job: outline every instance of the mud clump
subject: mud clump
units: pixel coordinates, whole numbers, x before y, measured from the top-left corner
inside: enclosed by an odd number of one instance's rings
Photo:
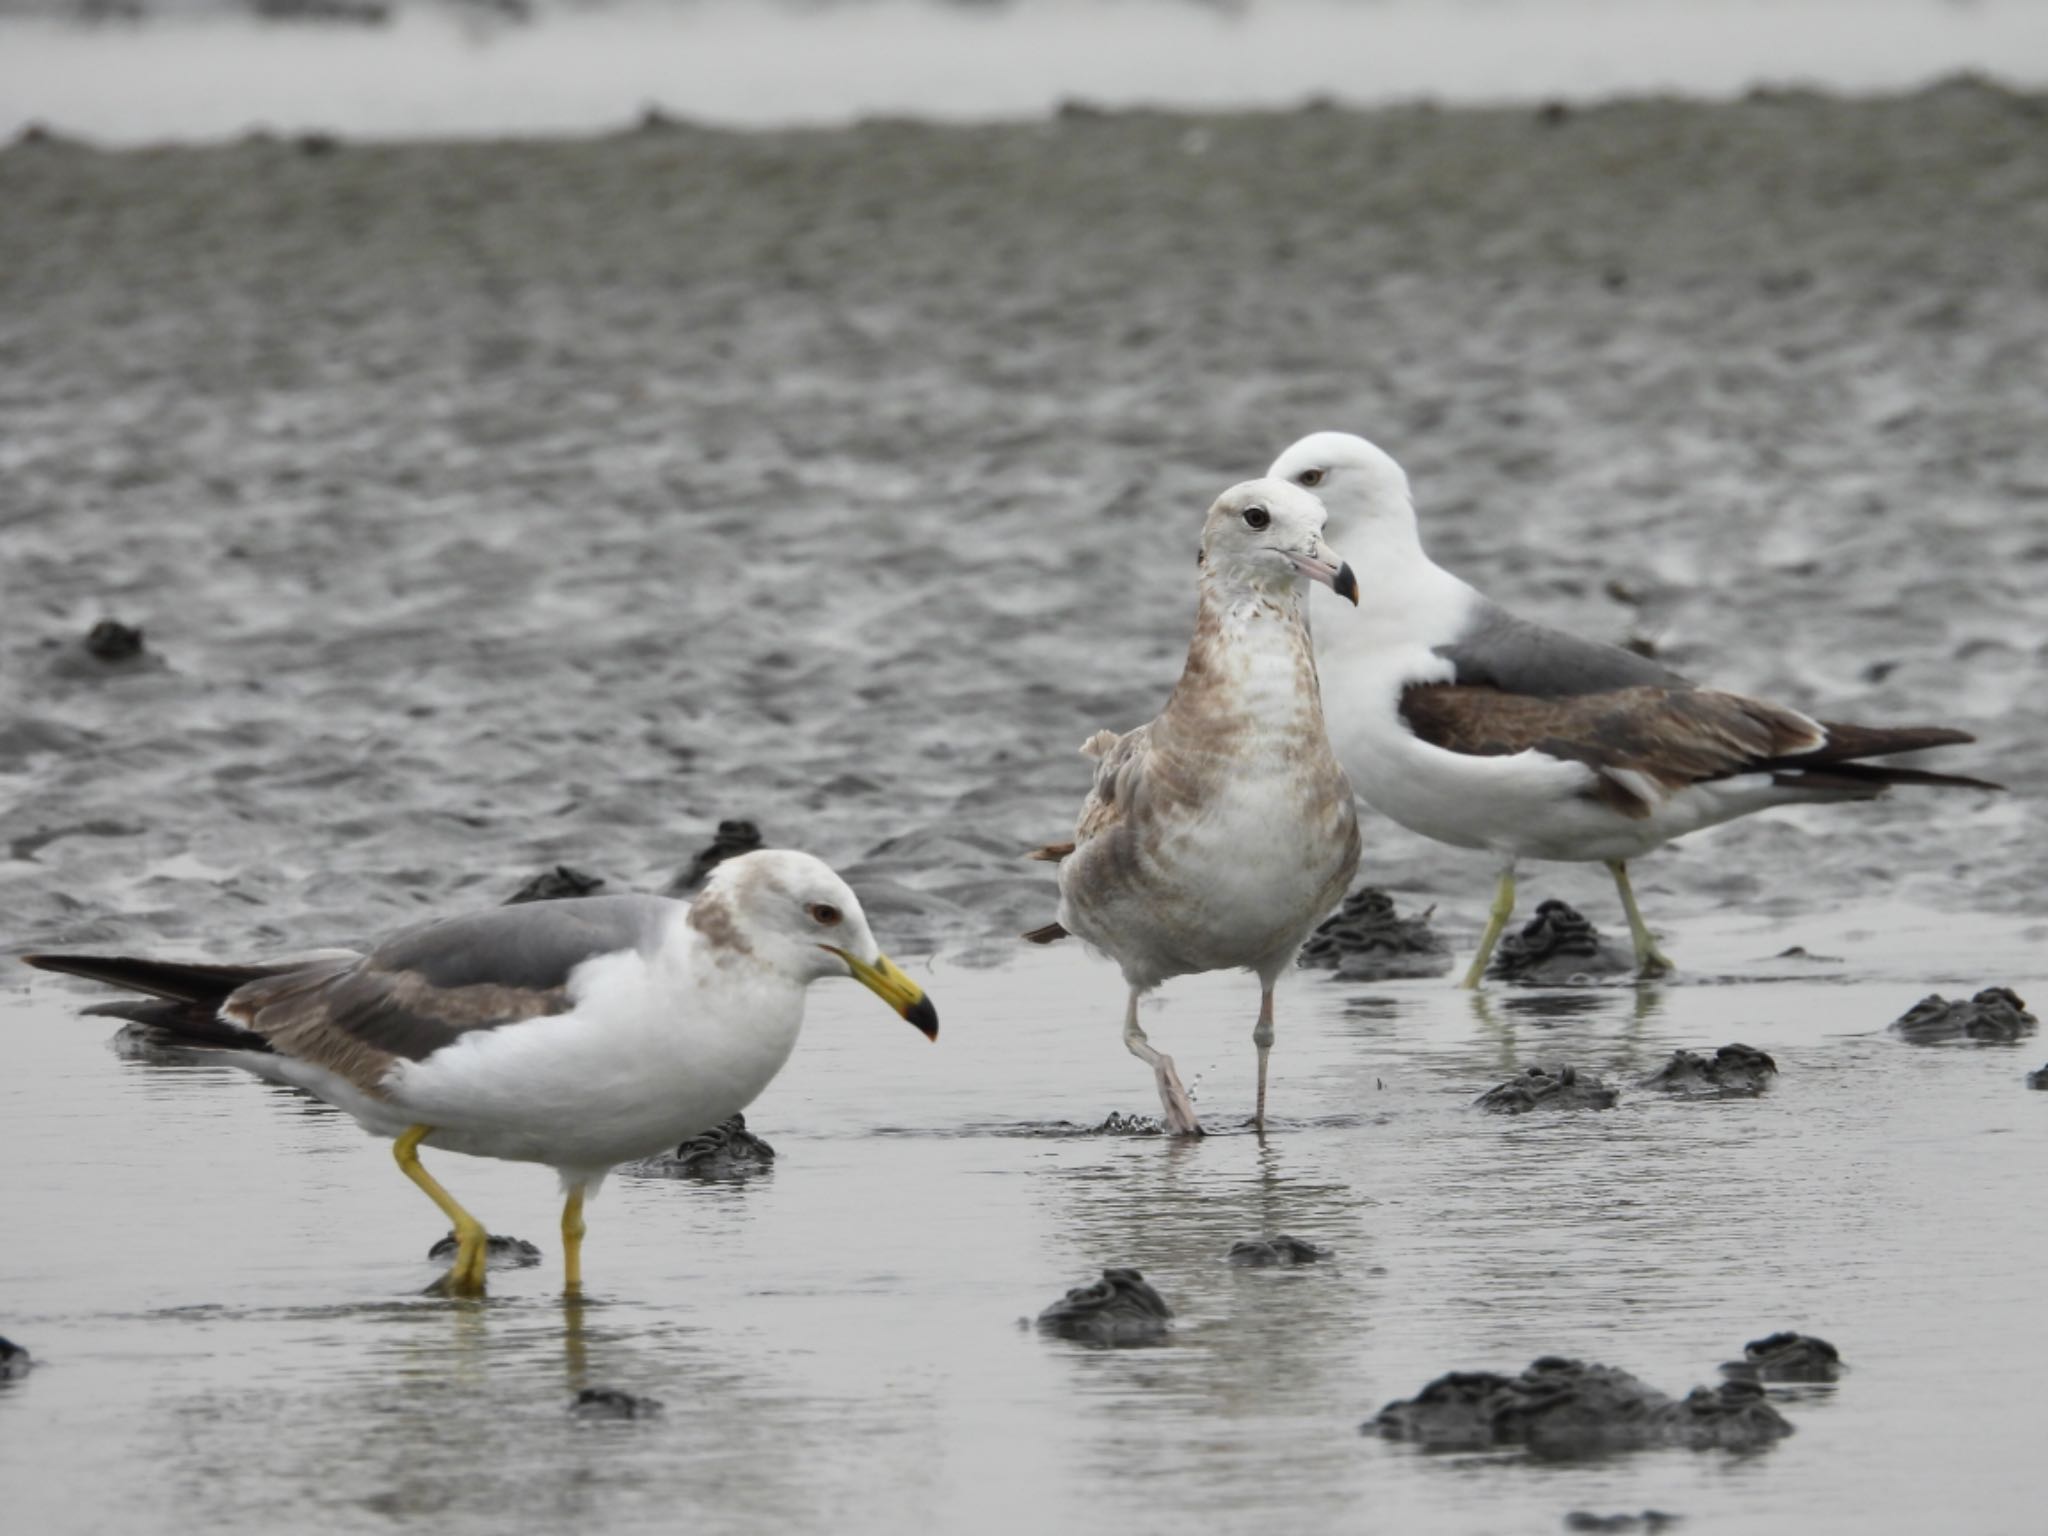
[[[2024,1001],[2007,987],[1984,988],[1968,1001],[1950,1001],[1935,993],[1923,999],[1890,1025],[1890,1031],[1910,1043],[1925,1045],[1965,1042],[2009,1045],[2038,1031],[2038,1020],[2026,1008]]]
[[[1661,1531],[1678,1522],[1683,1517],[1658,1510],[1645,1510],[1638,1513],[1599,1514],[1578,1509],[1564,1516],[1564,1529],[1575,1532],[1608,1532]]]
[[[1303,946],[1298,962],[1302,967],[1332,969],[1339,980],[1380,980],[1431,977],[1446,972],[1454,959],[1444,941],[1428,926],[1433,907],[1414,917],[1399,917],[1392,898],[1382,890],[1367,886],[1351,894],[1339,912],[1323,922]]]
[[[1775,1333],[1744,1345],[1744,1359],[1723,1364],[1720,1368],[1724,1375],[1736,1381],[1794,1382],[1836,1382],[1844,1370],[1837,1347],[1822,1339],[1789,1331]]]
[[[595,894],[605,886],[605,880],[565,865],[557,865],[530,878],[502,904],[507,906],[538,901],[580,898]]]
[[[1433,1380],[1414,1398],[1389,1404],[1361,1427],[1364,1432],[1439,1449],[1477,1449],[1520,1445],[1544,1457],[1569,1458],[1622,1450],[1667,1447],[1748,1451],[1765,1447],[1793,1431],[1756,1383],[1729,1381],[1717,1388],[1697,1387],[1685,1399],[1674,1399],[1617,1368],[1546,1356],[1533,1362],[1518,1378],[1490,1372],[1454,1372]]]
[[[730,858],[762,848],[765,843],[761,831],[753,821],[744,819],[727,819],[720,822],[712,842],[698,852],[688,869],[677,875],[667,888],[667,894],[674,896],[687,895],[697,890],[719,864]]]
[[[2048,1065],[2027,1074],[2026,1079],[2027,1086],[2032,1089],[2041,1090],[2048,1090]]]
[[[0,1382],[11,1381],[27,1375],[34,1363],[29,1350],[0,1335]]]
[[[582,1421],[624,1421],[657,1417],[665,1411],[662,1400],[640,1396],[617,1389],[592,1387],[581,1390],[569,1407],[570,1416]]]
[[[1745,1097],[1760,1095],[1779,1073],[1773,1058],[1763,1051],[1737,1043],[1719,1047],[1711,1058],[1680,1049],[1661,1068],[1641,1080],[1641,1086],[1679,1095],[1694,1096]]]
[[[1151,1137],[1166,1134],[1158,1118],[1112,1111],[1102,1122],[1085,1126],[1066,1120],[1023,1125],[1018,1128],[1018,1134],[1056,1138],[1104,1136]]]
[[[743,1113],[736,1113],[721,1124],[684,1140],[674,1151],[627,1164],[619,1171],[636,1176],[695,1180],[703,1182],[737,1182],[772,1170],[776,1154],[771,1145],[748,1129]]]
[[[1269,1239],[1248,1240],[1235,1243],[1229,1251],[1227,1261],[1234,1266],[1255,1268],[1276,1267],[1295,1267],[1317,1263],[1333,1256],[1333,1250],[1287,1234],[1278,1234]]]
[[[1560,899],[1542,901],[1530,922],[1501,940],[1487,973],[1493,979],[1541,985],[1561,984],[1592,976],[1629,972],[1635,967],[1632,952],[1606,941],[1590,921]]]
[[[1131,1268],[1105,1268],[1099,1281],[1072,1289],[1041,1312],[1035,1322],[1039,1331],[1079,1342],[1118,1347],[1152,1344],[1163,1340],[1170,1329],[1171,1308],[1138,1270]]]
[[[486,1269],[523,1269],[540,1265],[543,1253],[535,1244],[515,1237],[492,1235],[487,1239],[486,1256]],[[427,1256],[430,1261],[453,1260],[459,1247],[456,1235],[452,1231],[432,1245]]]
[[[83,643],[88,654],[103,662],[122,662],[140,657],[145,649],[143,630],[112,619],[103,619],[94,624]]]
[[[1549,1067],[1532,1066],[1518,1076],[1493,1087],[1473,1101],[1476,1106],[1493,1114],[1518,1115],[1538,1109],[1610,1109],[1618,1102],[1618,1091],[1595,1076],[1581,1076],[1573,1066],[1560,1064]]]

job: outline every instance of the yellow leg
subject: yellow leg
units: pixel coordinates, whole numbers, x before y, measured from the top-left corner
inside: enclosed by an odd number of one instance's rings
[[[414,1125],[394,1142],[394,1156],[402,1172],[429,1196],[454,1225],[458,1242],[457,1256],[445,1282],[450,1295],[484,1295],[488,1235],[485,1227],[464,1209],[421,1165],[417,1148],[432,1133],[432,1126]]]
[[[561,1222],[564,1258],[564,1293],[574,1297],[581,1292],[581,1273],[580,1248],[587,1229],[583,1218],[584,1187],[579,1185],[569,1193],[564,1206]]]
[[[1607,862],[1624,907],[1632,938],[1639,975],[1645,979],[1664,975],[1675,969],[1674,965],[1658,948],[1638,908],[1625,862],[1617,860]]]
[[[1487,927],[1483,933],[1478,952],[1460,985],[1470,991],[1478,988],[1495,947],[1513,912],[1515,896],[1514,867],[1511,863],[1502,869]]]

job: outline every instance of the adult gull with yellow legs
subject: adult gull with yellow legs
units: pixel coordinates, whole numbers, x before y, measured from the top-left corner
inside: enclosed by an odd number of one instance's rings
[[[808,985],[830,977],[853,977],[935,1040],[937,1013],[920,988],[880,952],[854,892],[824,863],[804,853],[768,849],[725,861],[693,903],[637,894],[539,902],[484,911],[406,930],[370,950],[255,964],[213,964],[102,956],[29,955],[26,963],[151,995],[91,1010],[153,1026],[271,1080],[303,1089],[351,1115],[373,1135],[392,1138],[399,1167],[454,1223],[459,1248],[445,1285],[451,1294],[483,1293],[487,1231],[420,1163],[421,1147],[553,1166],[562,1180],[565,1290],[579,1292],[585,1203],[615,1165],[657,1153],[722,1122],[761,1093],[785,1063],[799,1035]]]
[[[1672,968],[1639,913],[1627,862],[1684,834],[1775,806],[1875,798],[1894,785],[1998,789],[1981,780],[1865,760],[1974,740],[1964,731],[1940,727],[1871,728],[1823,721],[1771,702],[1698,686],[1647,657],[1519,619],[1431,560],[1423,550],[1407,475],[1385,451],[1351,434],[1324,432],[1303,438],[1283,452],[1268,474],[1311,490],[1329,506],[1331,533],[1355,556],[1360,592],[1357,612],[1331,605],[1315,617],[1315,643],[1332,743],[1356,790],[1371,806],[1403,826],[1443,843],[1493,852],[1500,860],[1499,883],[1481,944],[1462,985],[1476,988],[1512,911],[1518,860],[1602,861],[1611,872],[1628,921],[1639,972],[1654,977]]]

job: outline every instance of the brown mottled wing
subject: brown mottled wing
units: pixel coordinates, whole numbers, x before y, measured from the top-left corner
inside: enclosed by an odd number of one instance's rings
[[[1711,690],[1643,686],[1593,694],[1535,697],[1484,687],[1440,684],[1407,688],[1399,705],[1403,721],[1419,740],[1464,755],[1495,756],[1530,751],[1586,765],[1601,777],[1594,793],[1624,813],[1641,817],[1652,808],[1645,789],[1671,793],[1688,785],[1743,773],[1793,767],[1800,756],[1825,753],[1827,735],[1809,718],[1765,702]]]
[[[1097,759],[1093,783],[1077,822],[1074,843],[1077,848],[1121,825],[1128,816],[1136,787],[1144,775],[1152,727],[1148,724],[1121,735],[1105,730],[1099,732],[1082,747],[1083,754]]]
[[[572,1007],[567,980],[578,965],[607,952],[651,950],[678,904],[656,897],[622,896],[539,902],[494,909],[405,931],[362,957],[328,960],[244,985],[230,995],[221,1010],[228,1019],[266,1040],[274,1051],[325,1067],[374,1092],[395,1060],[422,1060],[471,1032],[566,1012]]]

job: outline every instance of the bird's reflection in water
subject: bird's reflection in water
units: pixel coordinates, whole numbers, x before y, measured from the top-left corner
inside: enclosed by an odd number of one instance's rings
[[[1119,1349],[1046,1341],[1070,1377],[1070,1402],[1091,1424],[1077,1452],[1098,1463],[1100,1475],[1121,1487],[1150,1477],[1202,1478],[1206,1499],[1231,1509],[1249,1500],[1276,1442],[1285,1441],[1313,1461],[1325,1457],[1324,1440],[1304,1450],[1295,1433],[1311,1406],[1341,1399],[1356,1386],[1351,1376],[1379,1291],[1367,1222],[1371,1198],[1321,1165],[1328,1140],[1289,1133],[1284,1122],[1273,1137],[1214,1136],[1200,1142],[1129,1144],[1041,1181],[1046,1226],[1069,1266],[1062,1283],[1077,1284],[1108,1265],[1139,1268],[1175,1309],[1172,1333],[1157,1347]],[[1226,1260],[1233,1243],[1288,1233],[1335,1250],[1327,1261],[1298,1268],[1236,1268]],[[1182,1417],[1203,1454],[1190,1466],[1183,1437],[1160,1437],[1143,1423],[1161,1412]],[[1336,1463],[1355,1450],[1344,1436],[1328,1436],[1330,1487],[1342,1486]],[[1225,1421],[1236,1426],[1227,1437],[1211,1431]]]
[[[1512,1074],[1531,1064],[1546,1064],[1556,1059],[1560,1051],[1577,1048],[1597,1053],[1601,1064],[1627,1070],[1638,1062],[1643,1031],[1665,1009],[1662,989],[1643,985],[1629,988],[1535,989],[1494,994],[1483,991],[1470,992],[1466,1000],[1482,1037],[1492,1043],[1494,1068]],[[1525,1057],[1518,1028],[1524,1026],[1543,1031],[1530,1054]],[[1612,1018],[1627,1025],[1619,1037],[1591,1027]]]

